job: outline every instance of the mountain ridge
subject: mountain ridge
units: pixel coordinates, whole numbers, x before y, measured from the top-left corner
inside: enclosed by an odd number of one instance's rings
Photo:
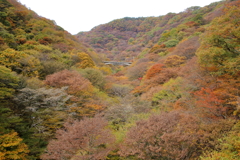
[[[82,32],[76,35],[76,36],[80,41],[88,44],[95,49],[98,53],[102,54],[106,54],[109,59],[123,60],[125,56],[126,57],[137,57],[139,52],[143,52],[144,48],[151,48],[155,43],[161,44],[160,39],[162,36],[163,32],[165,32],[180,25],[189,25],[184,29],[191,29],[190,24],[197,29],[204,25],[200,23],[204,23],[207,24],[214,18],[221,15],[221,7],[224,2],[215,2],[211,4],[204,7],[200,7],[196,6],[187,8],[185,11],[178,13],[168,13],[167,15],[156,17],[143,17],[135,18],[127,17],[120,19],[114,20],[108,23],[104,24],[94,27],[91,31],[87,32]],[[180,34],[193,34],[191,30],[190,33],[185,32],[179,33],[181,31],[176,31]],[[180,42],[183,37],[178,37]]]

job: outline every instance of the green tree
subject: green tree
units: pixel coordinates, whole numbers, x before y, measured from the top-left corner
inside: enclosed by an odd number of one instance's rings
[[[153,104],[157,105],[166,106],[172,107],[175,102],[183,96],[184,92],[183,92],[181,87],[183,82],[183,79],[179,77],[175,79],[170,79],[168,82],[164,83],[162,88],[158,93],[154,94],[152,100]]]
[[[167,45],[165,46],[169,48],[171,47],[175,47],[179,42],[179,41],[175,39],[170,39],[172,40],[169,40],[163,44]]]
[[[94,86],[97,88],[102,90],[102,88],[103,90],[106,82],[105,78],[102,73],[102,72],[96,69],[92,68],[87,68],[83,70],[81,71],[83,72],[81,72],[83,76],[84,77],[89,80],[92,84]]]
[[[17,76],[9,69],[5,67],[0,65],[0,100],[5,98],[7,97],[11,97],[13,94],[15,90],[18,86],[18,82],[19,80]]]

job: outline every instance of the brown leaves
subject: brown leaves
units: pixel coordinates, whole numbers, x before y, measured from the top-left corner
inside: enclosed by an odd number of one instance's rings
[[[57,87],[59,88],[65,86],[69,86],[68,91],[69,94],[72,94],[78,96],[89,96],[92,94],[93,90],[93,88],[91,84],[87,79],[83,78],[80,74],[75,71],[64,70],[53,74],[46,77],[45,83],[53,87]]]
[[[192,150],[196,151],[197,148],[195,148],[198,137],[195,134],[198,129],[197,120],[192,116],[184,113],[172,112],[170,113],[164,113],[160,115],[155,115],[151,117],[147,120],[138,122],[136,126],[131,129],[127,135],[126,139],[124,143],[121,147],[120,154],[123,156],[128,156],[132,155],[142,159],[159,159],[163,158],[178,159],[189,159],[192,155]]]
[[[123,143],[120,147],[119,154],[124,157],[132,157],[142,159],[165,159],[188,160],[198,158],[200,154],[204,151],[211,149],[219,143],[217,139],[230,130],[234,123],[234,121],[218,120],[220,121],[209,121],[206,123],[197,118],[191,113],[183,112],[179,110],[168,113],[164,113],[157,115],[153,115],[147,120],[142,120],[136,123],[136,126],[130,129]]]
[[[96,118],[86,118],[81,121],[75,121],[66,123],[64,129],[58,130],[56,136],[56,140],[51,140],[47,148],[48,149],[47,153],[43,154],[41,158],[45,160],[50,159],[60,160],[63,159],[105,159],[105,158],[110,150],[110,144],[114,142],[114,138],[111,134],[110,130],[105,128],[108,124],[106,120],[99,116],[94,117]]]

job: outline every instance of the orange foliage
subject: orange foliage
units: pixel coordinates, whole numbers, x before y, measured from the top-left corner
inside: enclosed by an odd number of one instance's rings
[[[168,48],[167,51],[169,52],[173,52],[174,51],[176,47],[170,47],[172,48]]]
[[[154,45],[150,50],[149,53],[157,53],[165,51],[166,49],[165,50],[166,45],[165,44],[157,45],[158,44]]]
[[[193,21],[190,21],[184,24],[189,27],[193,27],[199,25],[199,24]]]
[[[147,72],[146,75],[146,79],[150,79],[158,74],[162,71],[164,65],[162,64],[157,64],[153,65]]]
[[[222,106],[222,103],[223,101],[219,99],[216,95],[211,89],[207,88],[201,88],[201,90],[194,93],[197,99],[196,104],[197,107],[199,107],[203,108],[203,111],[208,114],[212,117],[220,117],[224,118],[226,114],[226,108]]]
[[[150,88],[155,88],[163,84],[168,81],[168,80],[172,78],[176,78],[177,76],[177,72],[178,68],[160,68],[164,65],[160,64],[155,64],[155,65],[151,67],[148,71],[146,75],[146,78],[142,81],[144,82],[143,85],[137,87],[131,92],[135,94],[140,94],[148,92],[150,92],[145,95],[144,96],[148,97],[149,100],[149,95],[153,95],[154,94],[156,90],[154,91]]]

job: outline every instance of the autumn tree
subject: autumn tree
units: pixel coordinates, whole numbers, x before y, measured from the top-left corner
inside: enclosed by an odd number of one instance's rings
[[[42,67],[39,72],[40,72],[40,76],[43,78],[44,78],[48,75],[53,74],[53,73],[61,71],[68,68],[68,66],[62,62],[54,60],[50,60],[46,61],[42,61]]]
[[[7,49],[3,51],[2,52],[0,56],[0,64],[5,66],[8,68],[9,68],[18,73],[20,73],[26,76],[38,76],[39,70],[42,68],[39,59],[31,55],[29,55],[21,51],[16,51],[12,49]]]
[[[198,129],[197,120],[192,116],[186,114],[182,114],[175,112],[169,113],[164,113],[160,115],[155,115],[149,118],[148,120],[144,120],[137,122],[136,127],[134,127],[129,131],[125,140],[122,146],[121,145],[120,155],[125,156],[123,157],[134,156],[140,159],[188,159],[193,156],[193,151],[197,153],[196,142],[198,137],[194,134]]]
[[[176,47],[174,51],[170,54],[173,55],[183,56],[187,58],[185,59],[191,59],[194,55],[195,57],[195,54],[200,45],[199,38],[198,36],[195,36],[193,37],[180,42]]]
[[[196,100],[196,105],[197,107],[201,107],[205,113],[205,114],[209,114],[211,116],[216,117],[220,117],[225,118],[226,114],[226,106],[225,108],[222,104],[222,102],[211,89],[207,88],[201,88],[201,90],[199,91],[197,91],[193,94],[196,96],[197,102]]]
[[[22,142],[24,140],[20,138],[16,132],[10,132],[12,133],[3,134],[5,135],[0,135],[0,159],[3,160],[16,159],[27,160],[27,156],[29,152],[28,148],[26,144]]]
[[[50,75],[49,74],[46,78],[45,83],[50,86],[55,87],[62,88],[60,87],[68,86],[67,92],[70,94],[77,96],[87,97],[92,95],[93,89],[93,88],[90,82],[86,79],[82,77],[79,73],[75,71],[64,70]]]
[[[72,98],[70,100],[70,104],[76,104],[71,107],[70,108],[71,112],[75,113],[76,116],[90,116],[94,115],[98,111],[103,109],[102,105],[94,104],[90,102],[95,97],[97,99],[95,96],[97,95],[96,90],[88,79],[84,78],[81,74],[76,71],[63,70],[63,71],[58,72],[53,74],[46,77],[45,83],[50,86],[60,88],[65,86],[68,87],[66,91],[69,95],[72,95]]]
[[[157,75],[158,74],[163,70],[163,66],[165,65],[162,64],[157,64],[153,65],[150,69],[149,68],[146,74],[146,79],[149,79]]]
[[[239,138],[240,126],[238,121],[232,128],[227,134],[227,135],[220,139],[220,144],[215,146],[214,150],[206,151],[200,158],[203,160],[214,160],[223,159],[236,160],[240,158],[240,136]]]
[[[88,67],[91,68],[94,66],[95,66],[95,65],[92,59],[87,53],[83,52],[80,52],[75,54],[73,53],[72,52],[72,57],[73,61],[75,61],[77,67],[82,68],[84,69]]]
[[[225,14],[220,17],[216,18],[212,21],[210,26],[207,28],[206,32],[202,37],[201,45],[197,52],[199,59],[201,65],[205,67],[215,67],[214,73],[218,75],[229,74],[236,74],[240,71],[239,56],[240,52],[239,51],[239,46],[240,40],[239,42],[240,34],[239,36],[240,28],[237,19],[239,19],[240,11],[239,12],[240,2],[238,1],[234,1],[227,5],[224,10]]]
[[[235,121],[220,121],[208,122],[208,124],[203,123],[195,116],[185,112],[179,111],[174,111],[169,113],[162,113],[158,115],[153,115],[148,119],[137,122],[135,126],[130,129],[123,143],[120,147],[119,154],[125,158],[146,159],[194,159],[199,157],[202,153],[202,152],[213,148],[213,146],[219,144],[218,139],[223,135],[221,134],[230,131]]]
[[[178,67],[183,64],[185,63],[186,59],[187,58],[183,56],[173,55],[168,57],[167,57],[164,62],[165,66],[168,67]]]
[[[108,92],[109,92],[109,94],[113,96],[124,97],[129,94],[132,89],[133,88],[129,85],[123,85],[117,84],[113,84],[111,88],[110,88]]]
[[[124,124],[135,114],[135,115],[138,114],[150,112],[151,106],[150,102],[141,100],[139,97],[136,97],[132,95],[127,95],[127,96],[120,98],[119,97],[119,102],[111,105],[104,111],[104,115],[109,122],[110,124],[111,122],[112,127],[114,130],[118,130]]]
[[[168,82],[164,83],[159,92],[158,92],[153,95],[152,101],[154,106],[159,106],[172,108],[174,103],[179,99],[184,96],[185,96],[184,93],[183,89],[180,87],[182,87],[183,79],[179,77],[175,79],[170,79]]]
[[[17,72],[21,72],[20,67],[21,69],[21,65],[19,61],[20,59],[26,56],[26,54],[25,53],[20,51],[16,51],[13,49],[9,49],[11,48],[7,49],[1,52],[0,57],[0,64],[6,66],[8,68],[12,69],[12,70]]]
[[[92,84],[95,87],[101,90],[103,90],[106,82],[105,78],[102,73],[102,72],[96,69],[92,68],[87,68],[83,70],[82,69],[81,74],[82,74],[84,78],[88,79]]]
[[[128,69],[127,71],[127,75],[129,78],[129,80],[133,80],[141,78],[144,76],[147,70],[147,67],[150,65],[146,62],[141,62],[143,63],[138,63],[134,66]]]
[[[177,77],[177,68],[157,68],[155,69],[151,68],[147,71],[146,75],[146,79],[143,79],[143,84],[138,87],[135,88],[133,92],[136,93],[141,93],[139,94],[145,93],[151,89],[151,88],[158,87],[158,86],[163,84],[172,78],[174,78],[173,79]],[[150,77],[148,80],[147,78],[150,76]]]
[[[57,160],[66,159],[105,159],[107,155],[111,149],[111,145],[114,141],[114,138],[110,130],[105,127],[109,124],[103,117],[97,116],[93,118],[85,118],[80,121],[72,121],[65,123],[64,128],[57,131],[55,140],[51,140],[47,148],[47,152],[40,157],[44,160],[51,159]]]
[[[172,78],[176,78],[177,76],[177,68],[163,68],[161,72],[157,74],[153,77],[149,79],[145,80],[144,85],[147,85],[149,87],[153,87],[164,84],[166,82]]]
[[[14,101],[18,109],[18,113],[23,115],[21,117],[23,121],[17,128],[20,132],[28,145],[30,147],[31,155],[36,158],[40,155],[46,146],[49,139],[52,138],[56,130],[62,127],[64,122],[69,115],[70,111],[69,107],[67,103],[71,97],[65,92],[66,88],[63,87],[62,89],[55,88],[57,89],[49,88],[51,89],[43,88],[36,89],[24,88],[19,90],[18,94],[14,97]]]

